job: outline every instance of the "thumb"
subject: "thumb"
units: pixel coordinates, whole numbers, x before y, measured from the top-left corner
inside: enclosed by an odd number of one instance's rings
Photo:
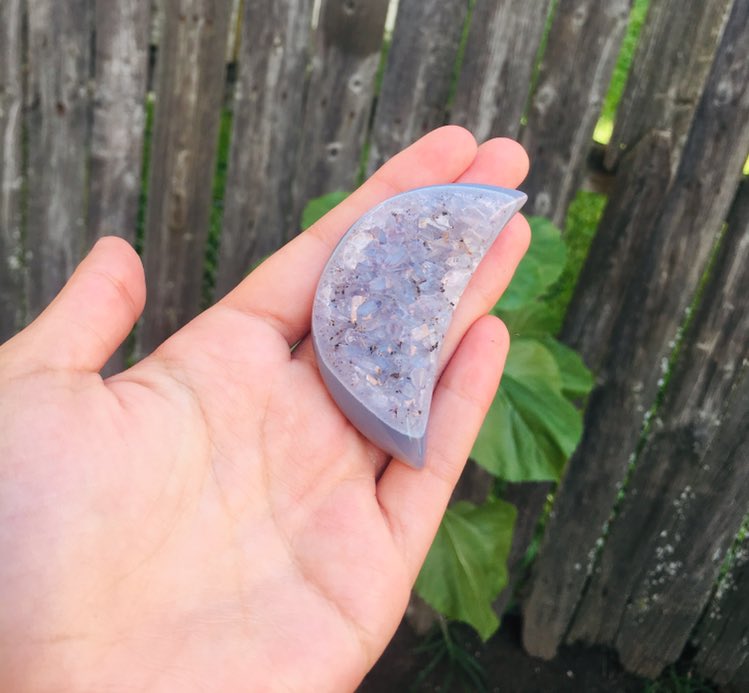
[[[123,239],[111,236],[100,239],[80,264],[61,291],[41,315],[6,346],[19,348],[19,355],[32,367],[98,372],[127,336],[142,312],[145,302],[145,281],[142,263],[133,248]]]

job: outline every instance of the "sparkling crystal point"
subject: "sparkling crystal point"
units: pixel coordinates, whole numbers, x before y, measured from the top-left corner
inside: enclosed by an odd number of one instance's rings
[[[475,269],[504,226],[525,203],[527,195],[518,191],[483,185],[455,184],[425,187],[400,194],[374,207],[353,224],[334,250],[322,274],[313,303],[312,336],[320,373],[333,399],[352,424],[375,445],[417,468],[424,465],[427,427],[433,392],[438,375],[438,360],[444,337],[456,306]]]

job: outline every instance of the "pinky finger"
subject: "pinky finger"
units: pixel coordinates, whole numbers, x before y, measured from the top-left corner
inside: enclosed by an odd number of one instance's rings
[[[377,485],[377,494],[381,509],[389,524],[395,541],[402,554],[411,578],[415,579],[433,540],[450,497],[465,464],[479,430],[497,389],[509,347],[509,335],[503,323],[493,316],[485,316],[477,321],[468,331],[444,372],[435,391],[429,425],[425,468],[417,470],[394,460],[387,468]]]

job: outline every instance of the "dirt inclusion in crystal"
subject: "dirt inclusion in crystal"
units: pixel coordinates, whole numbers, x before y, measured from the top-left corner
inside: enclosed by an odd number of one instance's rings
[[[437,371],[439,353],[454,310],[473,272],[501,229],[524,202],[527,196],[516,191],[477,185],[445,185],[419,189],[396,196],[369,211],[355,223],[335,249],[321,277],[313,307],[313,337],[321,372],[330,391],[348,418],[376,444],[417,467],[423,464],[424,438]]]

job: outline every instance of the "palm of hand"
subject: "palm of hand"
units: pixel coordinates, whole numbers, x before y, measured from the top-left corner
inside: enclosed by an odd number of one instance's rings
[[[506,334],[493,318],[475,323],[447,368],[435,396],[432,440],[426,469],[419,473],[387,458],[350,427],[322,386],[307,339],[292,354],[288,346],[306,333],[313,285],[332,242],[383,192],[371,181],[312,233],[293,242],[217,306],[197,318],[134,368],[104,381],[95,373],[112,350],[106,338],[94,340],[85,321],[62,364],[20,357],[55,335],[61,319],[76,320],[68,305],[85,297],[74,281],[39,321],[5,346],[0,359],[0,422],[13,434],[0,441],[0,524],[10,530],[0,537],[0,549],[9,559],[0,570],[0,583],[13,604],[0,619],[0,667],[17,687],[59,690],[63,671],[70,687],[97,689],[113,682],[127,689],[216,689],[343,690],[354,687],[382,651],[402,615],[411,586],[496,385],[506,345]],[[388,164],[378,180],[390,189],[458,178],[513,185],[522,177],[525,163],[520,152],[506,141],[489,142],[476,152],[462,131],[448,128],[425,138]],[[527,229],[519,219],[491,251],[503,256],[501,270],[481,268],[460,306],[445,349],[448,357],[468,327],[497,299],[527,244]],[[120,244],[110,240],[91,253],[87,277],[120,286],[135,296],[129,317],[116,323],[116,310],[102,302],[101,315],[112,316],[111,342],[116,347],[142,306],[132,256],[116,270]],[[268,296],[285,288],[300,297],[298,308],[284,312]],[[456,404],[464,408],[462,426],[438,426],[455,418]],[[310,264],[309,277],[298,271],[300,260]]]

